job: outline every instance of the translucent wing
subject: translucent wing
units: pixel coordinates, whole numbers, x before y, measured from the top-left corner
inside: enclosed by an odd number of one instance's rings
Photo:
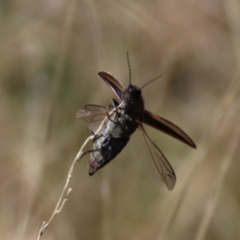
[[[157,115],[146,110],[144,110],[143,118],[142,122],[150,126],[167,134],[177,139],[194,148],[196,148],[196,146],[195,144],[189,136],[182,130],[174,124],[167,120]]]
[[[99,72],[98,74],[111,89],[115,94],[118,98],[120,100],[122,100],[122,96],[124,89],[122,85],[118,80],[108,73],[106,72]]]
[[[160,180],[164,182],[169,190],[171,190],[175,187],[176,177],[174,171],[168,161],[160,150],[152,141],[145,130],[141,123],[139,124],[139,128],[133,135],[130,140],[129,145],[129,149],[132,154],[134,159],[135,159],[140,163],[143,170],[148,176],[157,180]]]
[[[107,115],[109,111],[109,109],[105,107],[97,105],[91,104],[87,104],[77,111],[76,118],[80,118],[84,120],[84,121],[88,123],[88,127],[91,131],[95,133],[103,120]]]

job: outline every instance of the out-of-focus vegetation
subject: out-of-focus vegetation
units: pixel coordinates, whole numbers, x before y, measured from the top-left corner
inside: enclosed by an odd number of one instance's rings
[[[210,1],[129,1],[125,0],[109,1],[56,1],[9,0],[0,2],[0,147],[0,207],[0,239],[36,239],[43,220],[47,220],[52,212],[62,189],[71,163],[88,134],[85,123],[75,119],[76,110],[87,103],[109,104],[113,94],[97,75],[98,70],[109,71],[127,87],[128,81],[126,54],[129,50],[132,72],[132,82],[139,86],[162,73],[162,78],[144,89],[143,94],[146,100],[146,108],[170,120],[185,130],[196,142],[198,149],[194,150],[163,134],[147,128],[148,132],[170,161],[177,175],[177,185],[171,193],[162,182],[157,183],[146,177],[131,158],[130,152],[126,149],[112,162],[92,177],[88,176],[86,168],[88,156],[84,157],[75,169],[71,185],[73,190],[63,210],[46,231],[42,239],[138,240],[219,239],[240,239],[240,173],[239,148],[240,116],[239,112],[240,82],[240,5],[238,0]]]

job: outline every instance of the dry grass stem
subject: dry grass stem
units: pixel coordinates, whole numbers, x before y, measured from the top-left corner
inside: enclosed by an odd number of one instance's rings
[[[69,169],[67,179],[61,194],[54,210],[52,214],[47,222],[44,221],[39,232],[37,240],[39,240],[49,225],[57,215],[58,214],[60,213],[64,206],[64,205],[68,199],[68,196],[72,190],[72,189],[68,187],[70,183],[74,169],[77,163],[85,154],[85,153],[83,150],[89,141],[94,139],[95,135],[99,134],[102,130],[104,125],[108,119],[108,117],[112,115],[114,111],[116,111],[117,108],[121,107],[121,104],[115,108],[111,111],[109,113],[104,119],[97,130],[94,134],[94,135],[88,137],[83,144],[78,152]]]

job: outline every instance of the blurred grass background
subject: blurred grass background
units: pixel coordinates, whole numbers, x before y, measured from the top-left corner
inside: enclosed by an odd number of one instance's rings
[[[46,231],[42,239],[134,240],[223,239],[240,239],[240,173],[239,149],[240,117],[239,111],[240,69],[240,4],[238,0],[208,1],[149,1],[105,0],[101,1],[53,0],[49,1],[9,0],[0,2],[0,137],[0,197],[0,239],[36,239],[43,220],[47,220],[53,211],[65,181],[71,163],[88,134],[85,123],[75,119],[76,110],[88,103],[109,104],[113,94],[97,75],[100,70],[110,72],[127,87],[128,81],[126,51],[130,53],[133,84],[140,86],[162,73],[160,80],[148,86],[143,92],[146,102],[146,108],[168,119],[178,125],[192,137],[199,149],[194,150],[163,134],[147,128],[154,142],[161,148],[176,172],[177,182],[175,189],[170,193],[163,183],[157,183],[145,177],[131,158],[130,152],[126,149],[112,162],[91,178],[87,173],[88,155],[77,165],[71,184],[73,190],[63,210]]]

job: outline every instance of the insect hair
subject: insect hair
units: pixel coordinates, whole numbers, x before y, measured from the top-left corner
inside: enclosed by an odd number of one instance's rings
[[[131,68],[130,63],[129,52],[127,52],[127,59],[129,74],[129,86],[131,83]],[[162,74],[157,77],[151,80],[146,83],[140,88],[141,90],[149,84],[163,76]]]
[[[128,64],[129,76],[129,86],[131,83],[131,68],[130,63],[129,54],[127,51],[127,60]]]
[[[153,82],[163,76],[162,74],[157,77],[151,80],[146,83],[140,88],[141,90],[147,86],[149,84]]]

